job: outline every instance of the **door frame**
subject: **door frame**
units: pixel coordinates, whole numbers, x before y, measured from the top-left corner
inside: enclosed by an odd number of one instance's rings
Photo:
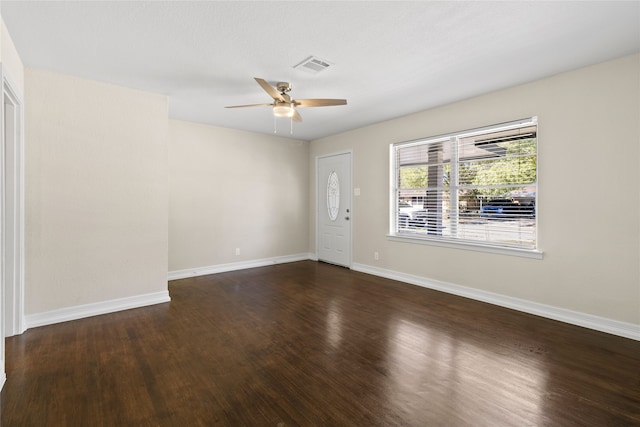
[[[24,176],[24,104],[22,96],[8,74],[5,65],[0,62],[0,79],[2,83],[2,101],[0,105],[0,161],[2,173],[0,173],[0,187],[2,211],[0,215],[0,248],[2,256],[2,269],[0,276],[2,290],[0,304],[0,329],[3,338],[23,333],[26,329],[24,315],[25,240],[25,199]],[[3,339],[1,357],[4,361],[4,341]],[[5,123],[8,113],[11,124]]]
[[[321,159],[342,155],[349,154],[349,160],[348,164],[349,172],[349,178],[351,185],[347,192],[348,202],[350,213],[350,220],[348,221],[349,233],[348,252],[349,261],[346,267],[351,269],[353,264],[353,223],[355,210],[353,204],[353,150],[347,150],[317,155],[315,159],[315,184],[314,188],[315,192],[315,202],[316,206],[315,213],[315,255],[316,253],[315,259],[319,261],[320,246],[319,248],[320,242],[319,236],[320,232],[320,220],[319,209],[321,208],[319,187],[320,183],[319,170],[319,164]]]

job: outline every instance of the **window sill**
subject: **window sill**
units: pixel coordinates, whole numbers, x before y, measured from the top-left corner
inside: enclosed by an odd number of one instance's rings
[[[523,249],[466,242],[461,242],[424,237],[414,237],[406,235],[387,235],[387,240],[415,244],[420,244],[443,247],[466,250],[504,255],[512,256],[516,256],[535,259],[543,259],[543,252],[535,249]]]

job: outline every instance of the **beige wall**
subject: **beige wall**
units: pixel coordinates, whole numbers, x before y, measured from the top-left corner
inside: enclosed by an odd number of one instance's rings
[[[3,20],[1,21],[0,36],[0,60],[16,88],[19,92],[21,96],[24,94],[24,69],[23,64],[14,45],[10,35],[8,32]]]
[[[353,261],[358,263],[446,282],[619,321],[640,324],[640,78],[640,55],[634,55],[553,77],[312,142],[310,156],[310,250],[315,252],[315,158],[319,155],[347,149],[353,149],[353,185],[361,189],[361,196],[354,197],[353,222]],[[391,241],[387,240],[389,216],[389,147],[392,143],[514,120],[531,116],[539,116],[539,248],[544,251],[544,260],[539,260]],[[373,251],[380,252],[380,261],[373,260]]]
[[[168,216],[167,165],[167,99],[163,96],[27,68],[25,72],[26,91],[25,110],[26,122],[25,137],[26,171],[25,177],[26,231],[26,315],[85,304],[158,292],[167,291]]]
[[[174,120],[169,120],[169,271],[207,267],[222,264],[308,253],[308,166],[309,146],[306,142]],[[236,257],[235,248],[240,248],[240,255]]]

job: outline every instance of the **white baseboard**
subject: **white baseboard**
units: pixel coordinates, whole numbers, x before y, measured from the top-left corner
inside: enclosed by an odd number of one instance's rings
[[[26,329],[35,327],[48,325],[73,320],[104,314],[125,310],[147,306],[171,301],[168,291],[152,293],[88,304],[59,309],[25,316]]]
[[[529,301],[449,283],[433,280],[419,276],[412,275],[362,264],[355,263],[351,266],[353,270],[415,285],[448,293],[512,309],[567,323],[640,341],[640,325],[618,321]]]
[[[234,263],[221,264],[210,266],[172,271],[168,272],[168,281],[174,280],[232,271],[265,266],[307,260],[311,259],[311,254],[307,253],[303,253],[301,254],[268,258],[255,260],[245,261]]]

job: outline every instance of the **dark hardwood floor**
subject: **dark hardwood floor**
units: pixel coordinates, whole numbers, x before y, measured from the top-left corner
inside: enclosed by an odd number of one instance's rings
[[[640,426],[640,342],[605,334],[325,264],[307,261],[180,280],[170,283],[171,303],[38,328],[6,340],[6,367],[8,378],[1,395],[1,426],[505,426]]]

